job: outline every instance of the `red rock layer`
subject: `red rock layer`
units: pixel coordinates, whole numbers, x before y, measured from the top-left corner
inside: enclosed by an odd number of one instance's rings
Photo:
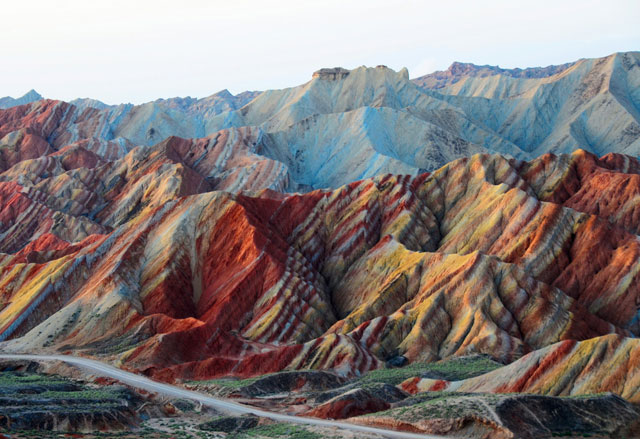
[[[304,416],[308,416],[326,419],[344,419],[389,409],[391,404],[377,397],[362,389],[355,389],[330,400],[306,412]]]

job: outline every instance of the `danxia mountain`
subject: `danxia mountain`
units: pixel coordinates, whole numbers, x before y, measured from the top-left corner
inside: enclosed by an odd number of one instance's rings
[[[152,378],[243,400],[272,410],[407,431],[471,437],[545,437],[566,432],[628,438],[640,434],[640,219],[640,51],[540,68],[511,69],[454,62],[450,69],[410,80],[406,69],[396,72],[384,66],[319,69],[306,84],[286,89],[232,94],[225,90],[205,98],[162,99],[140,105],[108,105],[89,97],[68,102],[45,99],[33,91],[18,99],[0,98],[0,352],[5,353],[60,353],[97,359]]]

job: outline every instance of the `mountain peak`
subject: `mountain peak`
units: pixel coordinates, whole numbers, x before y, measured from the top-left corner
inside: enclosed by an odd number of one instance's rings
[[[24,95],[20,98],[18,99],[24,99],[39,100],[43,99],[43,96],[38,93],[35,89],[31,89]]]
[[[22,96],[18,98],[14,98],[9,96],[0,98],[0,109],[5,109],[34,102],[43,99],[41,95],[33,89],[32,89]]]
[[[223,89],[218,92],[213,94],[212,96],[214,96],[224,98],[232,98],[235,96],[227,89]]]

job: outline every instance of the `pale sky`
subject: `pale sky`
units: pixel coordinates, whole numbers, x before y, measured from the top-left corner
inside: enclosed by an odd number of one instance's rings
[[[214,0],[208,1],[186,0],[0,0],[0,96],[20,96],[32,88],[49,98],[69,100],[78,97],[92,97],[111,104],[125,102],[138,103],[175,96],[205,97],[227,87],[232,93],[294,86],[308,81],[313,71],[323,67],[341,66],[348,68],[384,64],[397,70],[406,66],[413,77],[445,69],[454,61],[515,67],[543,66],[640,49],[640,0],[577,0],[497,1],[330,0],[316,1],[294,0]]]

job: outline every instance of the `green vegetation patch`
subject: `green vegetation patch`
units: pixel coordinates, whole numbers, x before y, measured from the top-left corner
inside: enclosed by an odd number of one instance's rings
[[[7,388],[20,388],[31,385],[50,386],[64,384],[70,384],[70,381],[58,376],[51,376],[33,373],[11,372],[0,372],[0,387]]]
[[[38,394],[39,398],[55,399],[64,400],[71,399],[94,400],[100,401],[107,400],[117,400],[122,398],[125,396],[122,392],[116,391],[107,388],[105,389],[87,389],[75,391],[51,391],[49,390]]]
[[[410,378],[418,376],[431,376],[435,378],[451,381],[461,380],[481,375],[497,369],[503,366],[502,364],[497,362],[486,356],[479,355],[454,358],[433,363],[413,363],[400,368],[393,368],[373,370],[362,377],[359,381],[363,384],[378,382],[397,385]]]
[[[410,378],[418,376],[428,376],[432,378],[456,381],[481,375],[504,366],[485,355],[470,356],[454,358],[433,363],[413,363],[403,367],[379,369],[371,371],[350,383],[364,389],[369,389],[376,384],[381,383],[395,386]],[[187,386],[210,391],[220,394],[227,394],[241,390],[253,384],[257,381],[276,373],[243,379],[231,378],[224,378],[194,381],[185,381]]]
[[[54,426],[56,416],[80,419],[84,416],[99,416],[106,413],[115,416],[124,411],[128,412],[135,396],[124,387],[118,386],[93,387],[63,377],[29,372],[9,371],[2,371],[0,375],[0,429],[8,429],[14,431],[34,428],[45,430]]]
[[[235,390],[240,389],[244,387],[252,384],[258,380],[269,375],[259,376],[245,379],[225,378],[207,380],[193,381],[188,381],[184,384],[191,386],[197,386],[212,387]]]
[[[92,400],[100,402],[126,398],[126,391],[121,387],[92,388],[59,376],[25,372],[4,371],[0,373],[0,398],[15,398],[19,401],[51,399],[52,400]]]
[[[495,408],[501,397],[494,395],[487,395],[469,394],[453,392],[426,392],[417,395],[402,402],[400,407],[394,408],[386,411],[374,413],[364,416],[389,417],[403,421],[414,422],[424,419],[448,419],[457,418],[474,415],[485,417],[491,419],[492,416],[489,410]]]

